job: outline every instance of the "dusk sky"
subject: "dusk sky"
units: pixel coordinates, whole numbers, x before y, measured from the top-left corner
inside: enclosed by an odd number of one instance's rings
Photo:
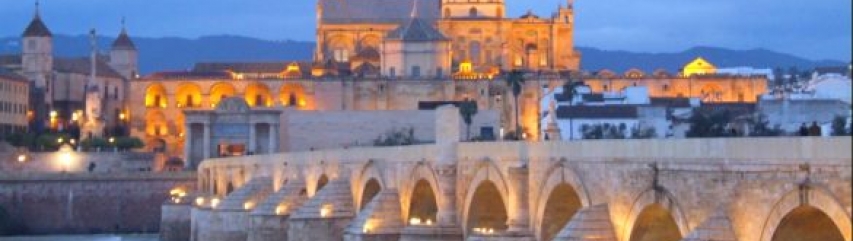
[[[695,46],[709,46],[742,49],[764,48],[814,59],[832,59],[850,61],[851,55],[851,0],[712,0],[708,1],[690,0],[578,0],[576,4],[576,45],[612,50],[623,50],[639,52],[677,52]],[[42,0],[42,17],[55,34],[85,34],[89,28],[95,27],[104,35],[117,35],[122,16],[126,16],[128,28],[132,36],[160,37],[195,37],[207,35],[239,35],[272,40],[283,40],[287,39],[313,41],[315,22],[315,0]],[[35,1],[21,0],[0,0],[0,36],[19,36],[32,16]],[[563,0],[506,0],[510,16],[520,16],[530,8],[540,16],[549,16]]]

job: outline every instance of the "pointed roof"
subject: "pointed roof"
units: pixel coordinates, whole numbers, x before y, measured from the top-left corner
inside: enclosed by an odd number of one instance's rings
[[[115,41],[113,42],[112,47],[114,49],[132,50],[136,50],[136,49],[135,45],[131,39],[128,35],[126,29],[123,27],[121,32]]]
[[[52,37],[52,33],[50,31],[41,19],[38,9],[38,4],[34,17],[24,32],[22,37]]]
[[[388,34],[387,38],[391,40],[414,41],[445,41],[450,40],[430,24],[419,18],[412,18],[409,22],[405,24]]]

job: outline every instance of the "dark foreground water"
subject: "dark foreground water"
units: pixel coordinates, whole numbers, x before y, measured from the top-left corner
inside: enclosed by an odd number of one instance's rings
[[[145,235],[72,235],[50,236],[37,236],[15,237],[0,237],[0,241],[158,241],[158,234],[147,234]]]

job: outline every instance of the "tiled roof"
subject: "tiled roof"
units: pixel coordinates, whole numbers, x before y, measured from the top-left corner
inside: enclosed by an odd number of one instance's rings
[[[143,78],[144,79],[154,79],[158,80],[175,79],[231,79],[232,75],[224,71],[206,72],[180,71],[165,71],[153,73]]]
[[[359,0],[355,1],[351,0],[319,0],[319,5],[322,9],[321,22],[329,24],[354,23],[386,23],[399,24],[404,23],[411,18],[411,14],[414,4],[417,3],[417,16],[428,22],[433,22],[440,17],[439,0]]]
[[[575,119],[633,119],[638,118],[638,106],[622,106],[610,105],[608,106],[561,106],[556,110],[558,119],[566,119],[570,118]]]
[[[392,40],[413,41],[444,41],[449,39],[445,36],[429,23],[419,18],[412,18],[410,21],[388,34],[387,38]]]
[[[25,30],[22,36],[25,37],[51,37],[52,34],[45,24],[44,24],[39,15],[36,15]]]
[[[112,47],[114,49],[132,50],[136,50],[136,46],[135,45],[128,35],[125,29],[122,29],[122,30],[120,34],[117,39],[113,42]]]
[[[0,66],[13,65],[20,65],[22,64],[22,60],[21,55],[14,54],[16,55],[0,55]]]
[[[287,62],[267,62],[247,63],[249,62],[241,63],[236,62],[234,63],[197,63],[192,70],[194,72],[217,72],[230,71],[242,73],[279,73],[283,71],[287,68],[288,64]]]
[[[0,67],[0,79],[7,80],[22,82],[28,82],[28,79],[13,72],[4,68]]]
[[[54,61],[54,71],[62,73],[71,73],[87,75],[91,73],[91,66],[89,58],[56,58]],[[122,79],[123,76],[110,67],[106,62],[99,60],[97,63],[97,76],[100,77]]]

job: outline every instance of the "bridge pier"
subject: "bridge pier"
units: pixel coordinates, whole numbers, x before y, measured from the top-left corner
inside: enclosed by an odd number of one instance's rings
[[[278,240],[287,241],[289,225],[289,218],[294,210],[299,208],[308,200],[305,182],[300,180],[288,180],[286,184],[277,192],[272,194],[251,213],[251,230],[248,236],[248,241],[259,241]]]
[[[272,192],[272,180],[267,177],[258,177],[250,180],[246,185],[233,192],[223,199],[221,203],[209,209],[199,210],[199,213],[204,213],[209,218],[208,222],[199,222],[195,225],[199,234],[196,240],[201,241],[244,241],[248,239],[250,222],[250,213],[256,206],[258,202],[265,199]]]
[[[355,215],[353,200],[353,196],[350,189],[350,182],[348,178],[342,177],[332,181],[322,189],[317,194],[290,216],[287,234],[288,240],[303,240],[310,241],[341,240],[344,235],[344,231],[353,219]]]

